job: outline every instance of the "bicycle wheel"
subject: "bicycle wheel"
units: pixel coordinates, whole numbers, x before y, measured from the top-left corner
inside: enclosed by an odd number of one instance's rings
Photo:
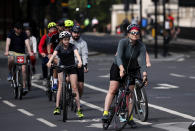
[[[26,71],[27,77],[27,85],[29,92],[31,89],[31,82],[32,74],[30,68],[30,63],[28,63],[27,66],[27,73]]]
[[[62,97],[63,95],[63,122],[66,122],[67,118],[68,110],[68,103],[67,105],[68,101],[67,97],[68,93],[67,90],[67,86],[66,83],[64,87],[63,85],[63,92],[62,90],[63,94]]]
[[[18,85],[17,83],[18,87],[18,96],[21,101],[23,94],[23,81],[22,74],[22,70],[17,71],[17,75],[16,73],[17,77],[17,79]]]
[[[135,89],[135,91],[134,91],[136,96],[135,103],[136,110],[135,111],[136,117],[140,120],[144,122],[145,121],[147,121],[148,117],[148,102],[146,93],[145,88],[140,88],[142,89],[137,88],[139,89]]]
[[[53,76],[50,75],[47,80],[47,93],[46,91],[48,98],[49,99],[47,100],[52,101],[52,97],[53,93],[51,89],[53,84]]]

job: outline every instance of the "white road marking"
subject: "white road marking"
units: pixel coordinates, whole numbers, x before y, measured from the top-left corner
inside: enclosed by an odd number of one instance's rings
[[[178,86],[173,85],[164,83],[162,84],[158,84],[159,86],[163,86],[173,88],[178,88]]]
[[[67,120],[67,122],[80,122],[84,123],[91,122],[101,122],[101,119],[99,117],[98,119],[94,118],[95,119],[90,119],[76,120]]]
[[[187,77],[184,75],[177,74],[173,73],[170,73],[171,76],[173,76],[181,78]]]
[[[47,88],[43,86],[36,84],[32,82],[32,86],[39,88],[45,91],[47,90]]]
[[[80,100],[80,103],[89,107],[100,111],[103,112],[103,108],[97,106],[93,104],[86,102],[82,100]]]
[[[3,100],[3,103],[6,104],[11,107],[15,107],[17,106],[12,103],[6,100]]]
[[[85,127],[87,127],[100,128],[102,128],[102,123],[96,123],[92,124],[88,126]]]
[[[195,117],[182,113],[176,111],[166,108],[159,106],[151,104],[148,104],[150,108],[151,107],[165,112],[179,116],[187,119],[194,120],[195,120]]]
[[[58,126],[42,118],[37,118],[37,120],[45,124],[50,127],[56,127]]]
[[[165,84],[157,84],[158,86],[157,87],[153,87],[153,89],[172,89],[179,88],[179,86],[177,86],[169,84],[163,83]]]
[[[151,125],[153,123],[147,122],[143,122],[135,118],[132,119],[136,120],[134,121],[142,125]]]
[[[176,61],[181,62],[185,60],[186,59],[182,58],[180,58]]]
[[[110,76],[110,74],[106,74],[108,75],[103,75],[97,77],[105,78],[109,78]]]
[[[17,109],[18,111],[28,116],[33,116],[35,115],[23,109]]]
[[[191,76],[188,78],[192,79],[195,79],[195,76]]]
[[[84,86],[85,86],[91,89],[105,93],[109,92],[108,91],[104,89],[99,88],[89,84],[85,83],[84,82]]]

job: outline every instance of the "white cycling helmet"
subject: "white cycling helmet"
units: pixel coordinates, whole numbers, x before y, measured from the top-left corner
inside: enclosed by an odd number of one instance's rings
[[[70,38],[71,37],[71,33],[67,31],[62,31],[59,35],[59,37],[60,39],[65,38]]]

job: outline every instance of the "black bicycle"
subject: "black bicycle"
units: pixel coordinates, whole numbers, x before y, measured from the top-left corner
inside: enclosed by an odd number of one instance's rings
[[[114,100],[109,110],[109,117],[107,121],[103,121],[103,129],[106,131],[113,120],[115,130],[122,130],[126,125],[128,123],[131,116],[133,112],[134,106],[134,101],[135,97],[133,91],[132,92],[129,88],[130,82],[130,76],[127,75],[125,80],[121,82],[118,90],[114,97],[115,101]],[[122,117],[123,116],[126,120],[126,122],[120,122],[120,117]],[[131,103],[131,104],[129,107],[129,103]]]
[[[14,65],[12,69],[12,73],[11,86],[12,87],[14,88],[14,97],[15,99],[19,98],[21,101],[23,94],[23,84],[22,69],[22,65],[26,65],[26,56],[25,54],[23,55],[16,55],[18,56],[13,55],[9,55],[9,56],[13,56],[14,58]]]
[[[65,66],[61,65],[62,66],[52,65],[55,68],[61,69],[63,72],[63,76],[62,89],[62,93],[61,98],[62,98],[60,102],[60,107],[63,111],[63,122],[66,122],[68,115],[68,105],[71,109],[71,110],[76,112],[77,107],[76,104],[75,99],[76,95],[77,94],[73,93],[70,82],[68,80],[67,82],[66,76],[67,78],[67,73],[66,73],[68,69],[74,68],[77,66],[73,65],[69,66]]]

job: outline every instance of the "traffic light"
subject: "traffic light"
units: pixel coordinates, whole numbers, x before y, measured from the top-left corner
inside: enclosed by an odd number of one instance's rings
[[[87,8],[91,8],[92,4],[91,0],[87,0]]]

